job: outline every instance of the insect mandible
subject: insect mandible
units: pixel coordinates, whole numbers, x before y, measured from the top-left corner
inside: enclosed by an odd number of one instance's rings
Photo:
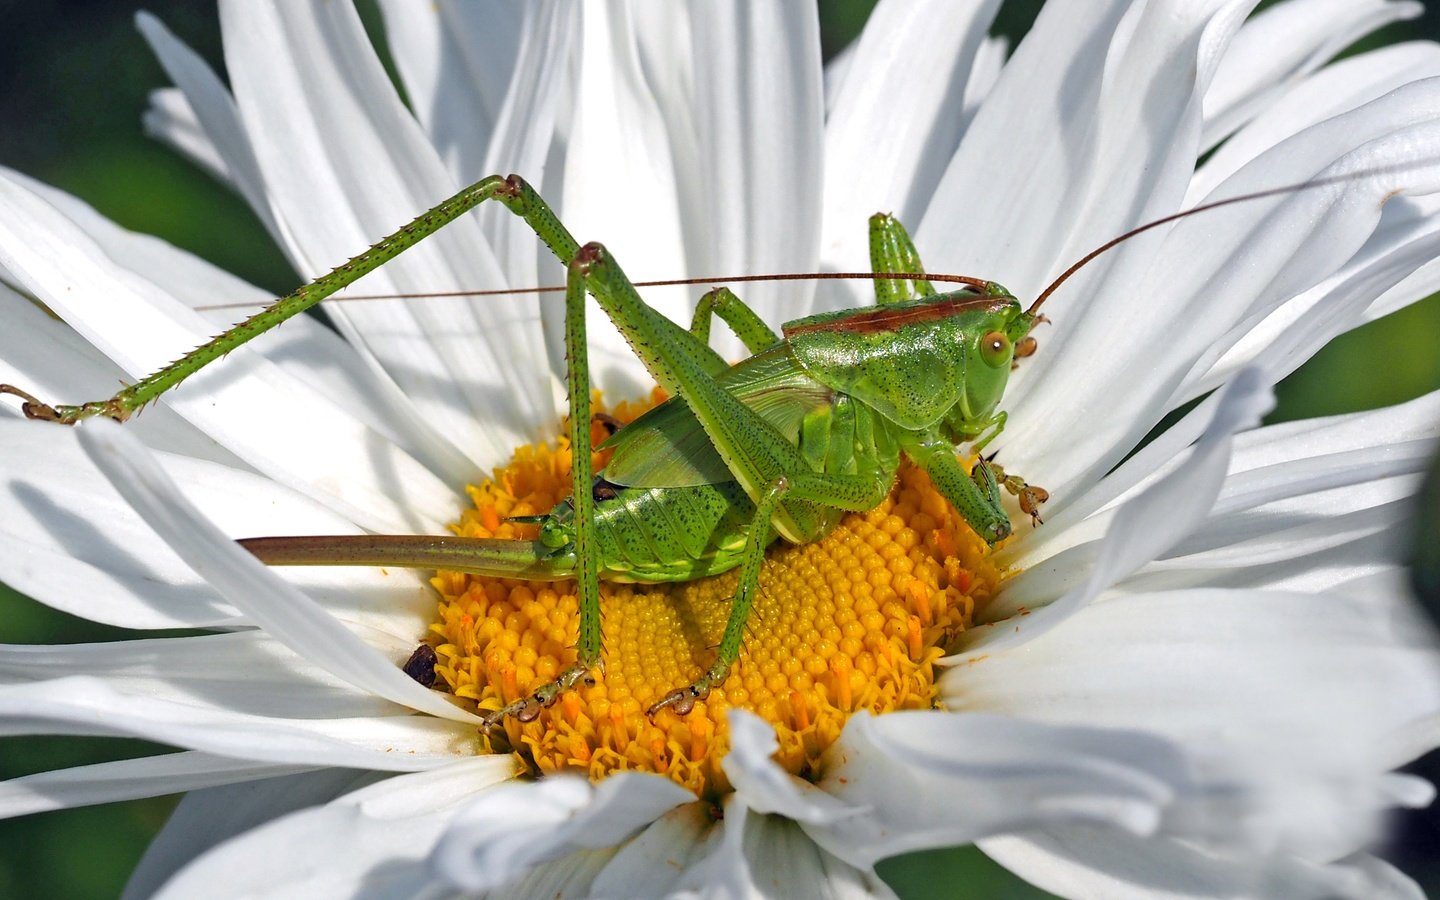
[[[968,471],[956,455],[963,444],[975,455],[1006,425],[1000,405],[1014,360],[1034,352],[1038,309],[1061,283],[1097,256],[1140,232],[1207,209],[1343,180],[1323,179],[1216,201],[1142,225],[1092,251],[1056,279],[1027,309],[996,282],[959,276],[927,276],[904,226],[887,214],[871,217],[870,246],[877,305],[791,320],[778,336],[728,288],[716,288],[702,297],[688,331],[647,305],[602,244],[579,245],[523,178],[491,176],[459,192],[354,258],[106,401],[51,407],[12,385],[0,385],[0,393],[19,396],[27,417],[69,424],[97,415],[122,421],[215,359],[342,289],[476,206],[495,199],[525,221],[567,268],[565,329],[572,495],[536,520],[540,535],[533,541],[410,535],[254,538],[239,542],[269,565],[362,565],[440,569],[540,581],[576,579],[580,618],[576,661],[548,683],[485,717],[488,728],[509,717],[528,722],[601,665],[600,580],[646,582],[686,581],[739,568],[738,585],[714,662],[695,680],[666,694],[648,709],[651,716],[668,707],[683,715],[725,680],[740,651],[766,548],[779,537],[796,544],[821,539],[845,512],[873,509],[892,489],[902,454],[928,474],[938,490],[987,544],[1005,539],[1013,529],[1000,492],[1007,489],[1036,523],[1047,492],[981,459]],[[587,294],[595,298],[655,379],[673,397],[621,429],[602,445],[614,452],[603,473],[592,472],[591,405],[585,314]],[[727,323],[752,355],[732,367],[708,346],[708,335],[715,316]],[[959,290],[937,294],[931,279],[962,283]]]

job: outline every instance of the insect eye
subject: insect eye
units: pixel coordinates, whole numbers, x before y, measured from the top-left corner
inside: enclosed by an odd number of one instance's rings
[[[982,336],[979,350],[982,358],[987,365],[997,368],[1008,363],[1011,357],[1011,342],[1003,332],[993,331]]]

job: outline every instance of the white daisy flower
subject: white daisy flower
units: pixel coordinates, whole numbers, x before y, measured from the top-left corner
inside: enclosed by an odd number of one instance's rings
[[[1215,0],[1052,2],[1014,53],[985,34],[997,3],[881,2],[860,40],[822,73],[813,5],[384,2],[386,34],[410,104],[398,97],[348,3],[221,3],[229,88],[151,17],[139,23],[177,87],[157,93],[146,124],[246,197],[301,272],[314,277],[486,172],[519,171],[532,181],[578,237],[602,239],[633,278],[860,268],[865,215],[887,209],[912,226],[929,270],[993,277],[1029,298],[1082,253],[1137,224],[1210,199],[1350,172],[1355,179],[1185,219],[1127,242],[1074,277],[1044,308],[1054,323],[1008,388],[1000,460],[1051,491],[1046,522],[988,555],[920,479],[906,474],[887,505],[804,550],[776,550],[741,668],[690,716],[644,716],[643,703],[695,673],[722,588],[624,592],[608,599],[606,673],[530,724],[506,723],[507,754],[478,731],[476,710],[539,677],[572,638],[563,587],[523,589],[443,573],[431,588],[424,573],[359,568],[267,569],[232,542],[253,535],[493,530],[563,482],[564,449],[516,447],[554,438],[561,412],[559,304],[515,299],[332,304],[339,335],[299,318],[199,374],[126,426],[95,420],[74,429],[0,418],[0,580],[60,610],[132,629],[203,628],[205,635],[108,644],[0,648],[0,720],[7,734],[138,735],[182,752],[34,775],[0,787],[4,815],[190,790],[133,877],[129,895],[593,896],[888,894],[875,862],[913,849],[973,843],[1027,880],[1066,896],[1414,896],[1414,882],[1366,852],[1384,810],[1429,802],[1431,786],[1392,769],[1440,743],[1440,656],[1405,604],[1396,539],[1440,418],[1440,394],[1376,412],[1260,429],[1272,384],[1334,335],[1440,288],[1440,46],[1405,44],[1325,65],[1337,47],[1418,7],[1389,0],[1286,0],[1249,19],[1250,3]],[[121,230],[76,200],[9,171],[0,175],[0,380],[67,403],[154,370],[234,319],[212,305],[264,299],[258,291],[158,241]],[[504,210],[461,220],[366,279],[356,292],[388,293],[556,283],[560,268]],[[866,286],[756,285],[742,293],[768,323],[865,302]],[[591,368],[610,397],[644,396],[645,372],[596,314]],[[439,690],[427,690],[400,669],[422,638],[436,649]],[[645,295],[679,321],[694,297],[678,289]],[[1201,402],[1137,451],[1167,412]]]

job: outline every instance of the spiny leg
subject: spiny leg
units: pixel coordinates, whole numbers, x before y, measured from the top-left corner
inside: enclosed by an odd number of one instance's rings
[[[744,345],[749,353],[753,355],[779,342],[780,338],[774,332],[753,310],[728,288],[718,287],[706,293],[696,306],[690,331],[700,341],[708,345],[712,318],[716,316],[727,324]]]
[[[527,695],[484,717],[484,728],[491,729],[509,717],[525,722],[531,721],[581,680],[594,681],[589,672],[601,665],[603,648],[594,496],[591,490],[593,475],[590,384],[588,370],[588,346],[585,320],[586,290],[583,271],[573,261],[567,272],[565,328],[569,414],[568,427],[572,453],[572,493],[577,591],[580,619],[576,661],[553,680],[537,688]]]
[[[872,271],[923,274],[924,269],[910,236],[902,224],[890,214],[877,213],[869,219],[869,242]],[[878,279],[874,282],[878,306],[935,295],[935,289],[928,280]]]
[[[9,385],[0,385],[0,392],[16,395],[27,400],[22,409],[28,417],[70,424],[98,414],[122,421],[209,363],[312,306],[369,273],[461,215],[507,189],[506,179],[493,175],[457,193],[350,260],[282,298],[270,306],[151,375],[127,387],[108,399],[71,406],[50,406]]]
[[[488,200],[498,199],[525,221],[562,262],[568,264],[579,250],[578,244],[529,185],[521,177],[493,175],[467,187],[335,269],[290,293],[265,309],[106,400],[70,405],[51,406],[17,387],[0,383],[0,393],[20,397],[26,417],[70,424],[97,414],[123,421],[203,367],[360,279],[413,245]],[[678,325],[665,320],[669,336],[706,371],[719,372],[728,367],[724,360]]]

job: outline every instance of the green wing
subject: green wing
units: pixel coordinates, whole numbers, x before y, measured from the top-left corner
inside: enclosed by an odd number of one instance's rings
[[[616,451],[601,476],[610,482],[625,487],[684,487],[735,481],[686,402],[674,397],[623,427],[601,446]],[[794,362],[783,344],[750,358],[718,375],[718,382],[792,441],[797,442],[802,420],[807,413],[832,403],[833,391],[809,377]]]

